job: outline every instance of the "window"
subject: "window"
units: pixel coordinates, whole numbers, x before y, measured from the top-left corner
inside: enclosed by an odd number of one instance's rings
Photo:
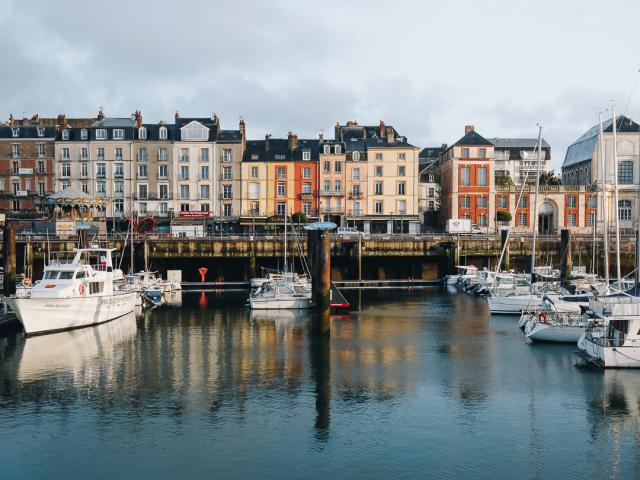
[[[45,131],[44,127],[37,127],[37,136],[39,137],[43,137],[45,132]]]
[[[148,186],[145,184],[140,184],[139,183],[138,188],[139,199],[147,199],[148,195]]]
[[[375,156],[375,160],[378,161],[382,161],[383,159],[382,153],[376,153]]]
[[[406,193],[406,186],[405,182],[398,182],[397,187],[397,194],[400,195],[405,195]]]
[[[12,207],[14,211],[19,211],[20,209],[20,201],[18,200],[13,200],[12,203]]]
[[[13,195],[17,195],[17,194],[20,189],[20,184],[17,182],[15,182],[11,185],[13,185]]]
[[[121,194],[120,195],[124,193],[124,183],[122,180],[118,180],[114,182],[114,193],[119,194]]]
[[[574,213],[570,213],[568,214],[567,215],[567,226],[574,227],[576,226],[576,214]]]
[[[286,215],[286,209],[287,211],[286,204],[287,203],[282,202],[278,202],[277,205],[277,210],[276,212],[278,216],[282,216]]]
[[[0,179],[0,191],[4,191],[5,189],[5,181],[4,179]]]
[[[37,149],[37,154],[39,158],[44,158],[45,156],[45,145],[43,144],[38,144]]]
[[[470,197],[468,196],[461,196],[460,199],[460,207],[463,208],[470,208]]]
[[[310,179],[312,176],[312,172],[310,167],[304,167],[302,171],[302,175],[303,179]]]
[[[406,168],[405,166],[398,166],[398,176],[405,176]]]
[[[12,174],[18,174],[19,172],[19,162],[17,161],[13,161],[11,170]]]
[[[329,161],[324,161],[323,168],[324,173],[330,173],[331,171],[331,162]]]
[[[303,213],[307,216],[311,216],[312,214],[312,210],[311,203],[307,203],[309,202],[303,204]]]
[[[224,166],[223,169],[223,180],[232,180],[232,171],[231,166]]]
[[[481,214],[482,215],[478,215],[478,220],[479,226],[483,227],[487,227],[488,225],[488,219],[487,215]]]
[[[189,199],[190,196],[189,185],[180,185],[180,198],[183,199]]]
[[[147,138],[147,131],[145,127],[140,127],[138,130],[138,138],[142,140],[146,140]]]
[[[275,154],[274,157],[276,160],[285,160],[286,158],[286,156],[282,154]]]
[[[124,139],[124,130],[122,129],[114,129],[112,135],[114,140],[120,140]]]
[[[87,194],[89,193],[88,180],[87,182],[86,180],[81,182],[81,186],[82,192]]]
[[[12,127],[12,136],[14,137],[18,137],[19,135],[20,130],[19,127]]]
[[[526,227],[527,225],[527,214],[523,212],[519,214],[518,213],[517,222],[517,226]]]
[[[376,182],[375,185],[375,189],[374,194],[377,195],[382,195],[383,193],[383,183],[381,182]]]
[[[360,202],[357,202],[357,201],[353,203],[353,215],[360,215]]]
[[[167,128],[163,126],[159,128],[159,138],[163,140],[167,139]]]
[[[65,163],[61,165],[61,177],[65,178],[69,178],[70,176],[70,165],[69,163]]]
[[[31,191],[31,180],[29,179],[25,179],[25,191]]]
[[[588,199],[588,208],[596,208],[597,206],[597,197],[595,196],[589,196]]]
[[[470,184],[470,168],[468,167],[461,167],[460,170],[460,185],[463,186],[469,186]]]
[[[588,217],[587,221],[588,227],[593,227],[595,222],[595,212],[590,212],[588,215]]]
[[[311,152],[308,150],[306,150],[302,152],[302,159],[303,161],[307,161],[311,160]]]
[[[337,173],[341,173],[342,171],[342,164],[340,161],[336,161],[334,164],[334,172]]]
[[[189,149],[187,148],[181,148],[181,152],[180,159],[181,162],[188,162],[189,160]]]
[[[252,153],[251,156],[251,160],[257,160],[259,159],[259,155],[256,153]]]
[[[335,145],[334,146],[334,154],[341,154],[341,145],[337,144]]]
[[[340,180],[337,180],[336,179],[334,189],[335,187],[335,193],[337,194],[341,194],[342,192],[342,185]]]
[[[96,132],[96,139],[99,140],[106,140],[107,138],[107,133],[106,129],[97,129]]]
[[[205,166],[201,166],[200,171],[200,179],[203,180],[209,180],[209,166],[207,165],[203,165]]]
[[[87,140],[88,138],[88,130],[86,129],[82,129],[81,132],[81,140]]]
[[[285,196],[286,190],[286,186],[284,182],[278,182],[277,185],[277,190],[276,194],[278,197],[282,197]]]
[[[428,182],[430,183],[434,183],[435,179],[435,176],[432,174],[431,173],[428,177]]]
[[[485,196],[478,196],[477,199],[477,207],[480,208],[487,208],[487,197]]]
[[[159,149],[158,154],[158,160],[161,161],[167,161],[168,159],[168,149],[163,147]]]
[[[302,193],[305,194],[311,194],[312,192],[312,186],[310,182],[307,182],[303,183]]]
[[[65,129],[62,132],[62,140],[69,140],[69,131]],[[18,135],[13,135],[16,136]]]
[[[97,148],[97,159],[99,160],[103,160],[105,159],[104,148],[100,147],[101,148]]]
[[[470,152],[469,148],[463,148],[462,151],[462,158],[470,158]]]
[[[576,206],[576,196],[572,195],[571,195],[567,197],[567,207],[570,208],[575,208]]]
[[[232,199],[232,185],[228,184],[224,184],[226,185],[223,185],[223,199],[229,200],[227,199]]]
[[[43,182],[38,182],[38,195],[43,196],[45,195],[45,183]]]
[[[397,203],[397,212],[400,214],[405,214],[406,212],[406,200],[398,200]]]
[[[398,156],[398,160],[401,161],[405,161],[406,159],[406,153],[399,153]]]
[[[428,197],[430,198],[434,198],[435,196],[435,189],[433,187],[429,187],[431,188],[428,188]]]
[[[249,184],[249,198],[253,200],[257,200],[259,197],[259,184],[255,182]]]
[[[81,166],[81,177],[88,177],[88,163],[82,163]]]
[[[526,196],[522,196],[519,201],[518,204],[517,208],[527,208],[528,202],[527,203],[527,198]]]
[[[255,201],[256,202],[250,202],[250,212],[254,214],[259,213],[259,202]]]
[[[251,167],[251,175],[250,173],[251,178],[258,178],[258,167]]]
[[[123,212],[124,210],[124,202],[122,199],[118,199],[113,202],[114,206],[114,211],[119,212]]]
[[[168,203],[164,202],[161,202],[160,205],[160,213],[163,214],[167,214],[168,212]],[[163,198],[165,197],[160,197]]]
[[[633,161],[620,161],[618,164],[618,184],[633,184]]]
[[[106,164],[104,163],[99,163],[97,164],[96,165],[96,176],[104,178],[106,175]]]
[[[383,167],[381,166],[376,166],[375,169],[375,176],[379,177],[383,176]]]
[[[140,161],[146,161],[147,159],[147,149],[146,147],[142,147],[138,149],[138,158],[136,158]]]
[[[13,158],[15,158],[19,157],[19,144],[12,144],[12,154]]]
[[[187,166],[181,166],[180,175],[180,179],[183,180],[188,180],[189,178],[189,167]]]
[[[99,196],[104,196],[106,193],[106,182],[104,181],[97,181],[96,184],[96,191]]]
[[[69,148],[62,148],[62,158],[65,160],[69,160],[70,158],[70,153]],[[14,156],[16,156],[15,154]]]
[[[497,207],[502,208],[508,208],[508,196],[503,195],[499,195],[497,199]]]
[[[376,201],[375,204],[375,213],[378,214],[382,214],[383,212],[383,202],[381,201]]]
[[[164,164],[165,165],[159,165],[158,168],[158,177],[161,178],[167,178],[168,176],[168,165]]]
[[[232,162],[232,150],[229,148],[224,148],[223,151],[223,162]]]
[[[277,167],[277,178],[280,179],[286,179],[286,167]]]
[[[190,211],[190,205],[187,203],[181,203],[180,206],[180,211]]]
[[[123,151],[121,147],[117,147],[116,149],[115,147],[115,159],[118,160],[122,160],[123,158]],[[102,153],[104,157],[104,149],[102,149],[103,152]]]
[[[355,150],[352,154],[352,160],[355,161],[359,161],[360,159],[360,152],[356,151]]]
[[[232,216],[232,205],[230,204],[224,204],[223,207],[223,216],[230,217],[228,216]]]
[[[631,214],[632,212],[631,207],[632,203],[631,200],[619,200],[618,205],[618,216],[619,220],[624,221],[628,221],[632,219]]]
[[[323,152],[325,155],[330,154],[330,145],[324,145],[323,148]]]
[[[480,186],[486,186],[487,184],[487,168],[485,167],[478,167],[477,172],[477,185]]]
[[[40,174],[45,174],[45,162],[41,160],[39,160],[38,163],[37,173]]]
[[[479,148],[479,158],[486,158],[486,148]]]
[[[352,171],[352,180],[360,180],[360,169],[358,168],[354,168]]]
[[[428,208],[430,211],[434,211],[435,209],[435,202],[433,201],[429,201],[428,204]]]
[[[209,149],[207,148],[201,148],[200,155],[200,161],[203,162],[208,162],[209,160]],[[224,156],[223,158],[223,161],[231,161],[229,160],[224,160]]]
[[[147,164],[142,164],[138,165],[138,174],[139,178],[147,178],[148,173],[148,169]]]
[[[167,199],[168,197],[168,185],[166,184],[159,184],[158,187],[158,195],[160,199]]]
[[[210,186],[208,185],[200,185],[200,198],[203,199],[209,199],[210,197]]]
[[[331,189],[331,184],[330,180],[325,180],[324,183],[324,191],[327,193],[329,193]]]
[[[147,203],[145,202],[141,202],[139,205],[139,212],[142,214],[147,214]]]
[[[114,166],[114,177],[119,178],[125,177],[124,176],[124,164],[122,163],[115,163]],[[83,168],[87,166],[87,164],[83,164]],[[84,168],[83,171],[84,173]]]
[[[88,147],[82,147],[81,149],[80,156],[81,160],[88,160],[89,153],[88,152]]]

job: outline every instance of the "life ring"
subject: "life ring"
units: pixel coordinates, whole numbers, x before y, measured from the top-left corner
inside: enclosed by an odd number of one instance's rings
[[[543,312],[538,315],[538,320],[542,323],[548,323],[547,318],[547,314]]]
[[[80,295],[84,295],[85,291],[85,287],[83,283],[82,282],[79,286],[78,290]]]
[[[30,287],[32,284],[32,282],[30,278],[29,277],[25,277],[22,281],[22,286],[26,287]]]

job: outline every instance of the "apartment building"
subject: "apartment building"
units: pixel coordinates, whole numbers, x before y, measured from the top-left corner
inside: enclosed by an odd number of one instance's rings
[[[439,147],[427,147],[422,149],[419,154],[418,201],[418,209],[421,221],[424,228],[437,228],[439,222],[438,215],[440,204],[440,176],[438,162],[440,155],[447,147],[446,144]]]
[[[57,129],[55,125],[41,125],[37,122],[14,122],[11,116],[7,125],[0,126],[0,211],[8,213],[12,216],[21,216],[36,215],[47,210],[46,197],[54,192],[53,168],[55,152],[55,141]]]
[[[347,184],[346,151],[342,142],[320,139],[319,167],[319,197],[318,201],[321,219],[335,223],[339,226],[343,225],[347,211]]]
[[[368,233],[417,233],[421,229],[418,208],[418,183],[419,149],[412,145],[391,126],[387,126],[381,121],[378,126],[361,126],[351,120],[344,125],[337,124],[335,128],[335,140],[344,143],[350,169],[351,177],[347,176],[347,189],[353,193],[354,185],[363,185],[363,180],[350,180],[353,175],[353,169],[366,170],[365,188],[357,191],[366,192],[361,199],[351,199],[351,215],[347,215],[347,222]]]
[[[550,146],[544,138],[541,139],[539,153],[537,138],[490,138],[488,139],[494,146],[494,172],[499,184],[511,183],[521,184],[525,181],[530,184],[535,184],[538,170],[542,172],[548,172],[551,159],[551,151]]]
[[[213,213],[219,217],[223,227],[230,231],[239,222],[242,211],[243,184],[242,179],[242,162],[246,139],[245,126],[244,120],[240,120],[239,130],[218,130],[217,137],[215,158],[218,159],[215,174],[218,184],[218,210]]]

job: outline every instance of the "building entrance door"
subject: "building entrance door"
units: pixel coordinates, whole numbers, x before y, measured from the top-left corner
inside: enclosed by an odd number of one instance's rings
[[[553,222],[554,210],[553,205],[545,201],[540,207],[539,211],[538,220],[538,232],[541,234],[550,234],[554,233],[554,226]]]

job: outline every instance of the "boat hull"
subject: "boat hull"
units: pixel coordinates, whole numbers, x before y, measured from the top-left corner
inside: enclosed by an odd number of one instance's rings
[[[510,296],[491,296],[487,298],[490,310],[492,314],[498,314],[519,315],[524,310],[533,310],[540,309],[542,305],[542,301],[541,297],[530,295],[514,295]]]
[[[103,323],[133,312],[135,304],[135,293],[131,292],[115,295],[87,297],[61,298],[7,298],[6,300],[22,325],[27,335],[39,334],[84,327]]]
[[[606,368],[640,368],[640,346],[623,346],[613,347],[603,346],[593,341],[586,337],[581,337],[578,342],[578,347],[584,350],[586,354],[596,360],[596,363]]]
[[[290,309],[307,309],[311,307],[311,302],[309,298],[303,297],[297,298],[250,298],[249,304],[251,309],[258,310],[267,310]]]
[[[538,322],[526,333],[526,337],[534,341],[546,342],[569,343],[577,343],[580,338],[584,333],[585,329],[584,326],[574,325],[565,325],[547,324]]]

